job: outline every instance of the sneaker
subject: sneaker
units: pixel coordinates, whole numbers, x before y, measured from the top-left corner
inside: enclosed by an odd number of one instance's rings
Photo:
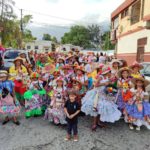
[[[133,125],[130,124],[129,126],[130,130],[133,130],[134,129]]]
[[[74,142],[78,142],[78,136],[76,134],[74,137]]]
[[[140,127],[136,127],[136,130],[139,131],[140,131]]]
[[[71,140],[71,136],[69,135],[67,135],[64,140],[67,141]]]

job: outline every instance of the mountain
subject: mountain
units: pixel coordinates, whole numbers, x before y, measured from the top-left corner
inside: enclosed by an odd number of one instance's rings
[[[63,33],[69,32],[71,26],[60,26],[48,25],[44,25],[30,24],[27,28],[32,31],[33,36],[40,40],[42,39],[43,35],[44,34],[48,33],[49,34],[52,36],[54,36],[59,40],[57,41],[61,41],[61,37],[65,34]],[[105,32],[103,31],[108,31],[110,28],[110,23],[107,21],[100,23],[101,28],[102,26],[102,31]]]

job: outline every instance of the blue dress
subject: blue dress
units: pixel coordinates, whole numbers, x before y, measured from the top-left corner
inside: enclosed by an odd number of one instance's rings
[[[134,124],[138,126],[142,126],[143,125],[147,127],[149,130],[150,128],[150,120],[149,122],[150,114],[150,104],[148,100],[144,98],[146,97],[144,96],[148,96],[148,93],[143,91],[139,93],[136,89],[131,89],[132,93],[136,94],[134,95],[132,100],[131,102],[126,104],[125,109],[128,116],[128,119],[127,117],[126,121],[130,119],[131,117],[133,121],[133,125]],[[136,99],[137,93],[138,95],[140,94],[141,101],[140,99],[140,101]]]

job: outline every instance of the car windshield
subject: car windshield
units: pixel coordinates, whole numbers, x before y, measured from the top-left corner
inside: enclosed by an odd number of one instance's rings
[[[8,53],[7,51],[5,55],[4,53],[4,59],[15,59],[17,56],[18,58],[19,52],[15,51],[9,51]]]
[[[145,68],[144,72],[145,74],[150,75],[150,65],[149,65]]]

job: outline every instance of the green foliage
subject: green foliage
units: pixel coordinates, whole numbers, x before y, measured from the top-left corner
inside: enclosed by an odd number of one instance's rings
[[[43,34],[43,36],[42,40],[51,41],[51,35],[49,34]]]
[[[89,31],[86,27],[82,26],[79,26],[78,25],[71,27],[71,28],[70,32],[64,34],[64,35],[61,40],[62,43],[65,44],[70,44],[68,43],[75,45],[82,46],[80,47],[86,48],[93,47],[93,46],[90,41],[90,35]]]
[[[57,43],[57,38],[54,36],[49,35],[51,34],[43,34],[42,40],[51,41],[55,43]]]
[[[13,7],[15,4],[13,0],[3,0],[3,8],[0,13],[1,14],[0,25],[3,29],[1,33],[0,31],[0,36],[2,40],[2,44],[6,47],[21,48],[23,48],[22,43],[30,41],[35,40],[35,39],[32,35],[31,31],[26,29],[27,24],[31,21],[32,17],[31,15],[27,15],[23,17],[22,21],[24,32],[22,33],[20,29],[20,22],[14,14]],[[1,5],[2,3],[2,2],[0,3]]]
[[[112,44],[110,40],[110,31],[106,32],[102,35],[102,40],[103,42],[102,46],[103,50],[111,50],[115,49],[115,45]]]

